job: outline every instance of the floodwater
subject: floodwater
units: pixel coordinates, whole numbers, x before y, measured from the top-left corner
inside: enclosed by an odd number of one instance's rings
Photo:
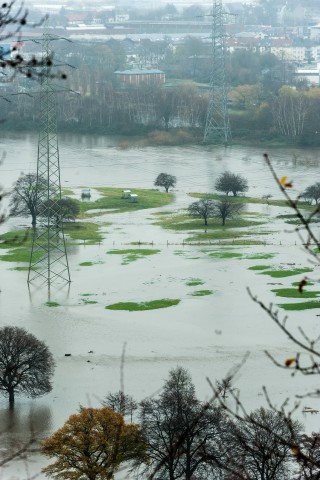
[[[160,209],[96,217],[96,222],[112,222],[110,226],[101,226],[106,237],[99,246],[81,245],[70,248],[69,255],[72,282],[69,288],[51,289],[50,299],[61,304],[56,308],[45,306],[49,294],[46,289],[27,288],[26,272],[12,270],[13,264],[0,261],[0,325],[15,325],[25,328],[48,345],[54,356],[56,364],[53,389],[50,394],[34,400],[18,396],[15,412],[9,416],[6,399],[0,399],[0,414],[1,430],[8,442],[27,439],[31,425],[39,439],[60,427],[68,417],[82,406],[98,406],[109,391],[118,391],[122,384],[125,391],[139,400],[156,393],[172,368],[178,364],[190,369],[200,399],[209,399],[211,394],[208,378],[214,383],[236,368],[248,354],[247,360],[235,373],[234,384],[248,410],[267,404],[262,392],[262,386],[266,386],[272,401],[279,405],[288,397],[292,400],[314,389],[314,378],[297,376],[291,377],[287,371],[279,369],[264,355],[266,349],[281,362],[295,354],[296,350],[258,305],[249,298],[247,287],[265,303],[279,303],[272,290],[272,282],[288,286],[298,277],[275,279],[247,269],[256,264],[311,266],[294,232],[288,233],[280,220],[258,227],[273,232],[265,237],[266,245],[235,247],[235,251],[244,254],[244,259],[222,259],[210,257],[207,251],[224,247],[183,246],[184,234],[178,234],[154,225],[154,212],[185,208],[191,203],[188,192],[212,192],[218,174],[227,169],[247,176],[250,188],[248,194],[257,197],[269,194],[276,198],[282,198],[262,158],[264,149],[255,147],[170,147],[119,149],[117,138],[61,135],[60,140],[60,154],[62,186],[68,188],[107,186],[126,188],[152,188],[155,177],[163,171],[177,176],[174,204]],[[319,178],[319,150],[271,149],[269,153],[279,177],[286,174],[294,183],[294,196]],[[7,152],[1,171],[0,184],[8,190],[21,173],[33,172],[36,168],[37,135],[4,135],[0,141],[0,151]],[[162,298],[176,298],[181,300],[178,306],[153,311],[133,312],[105,310],[104,306],[121,301],[146,301]],[[130,248],[130,242],[152,242],[161,252],[124,265],[122,255],[107,255],[111,249]],[[34,463],[14,462],[0,472],[0,479],[26,478],[26,472],[36,473],[47,461],[37,456]],[[315,310],[290,313],[290,325],[295,330],[301,324],[310,335],[318,335],[318,316]],[[309,432],[320,428],[319,414],[299,414]],[[265,205],[252,205],[250,211],[274,216],[287,212]],[[2,232],[28,222],[22,218],[10,220],[0,227]],[[276,255],[270,260],[250,260],[249,254],[271,253]],[[318,409],[318,399],[306,398],[301,405]],[[214,294],[201,297],[191,296],[192,292],[202,289],[212,290]],[[202,279],[203,285],[192,288],[185,283],[192,278]],[[79,266],[83,262],[94,262],[92,267]],[[98,303],[84,304],[84,297]],[[124,364],[120,360],[124,351]]]

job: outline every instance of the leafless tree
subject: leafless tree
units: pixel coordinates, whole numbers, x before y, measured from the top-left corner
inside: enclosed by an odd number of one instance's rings
[[[235,203],[227,197],[225,197],[220,200],[214,203],[214,216],[215,216],[221,219],[222,223],[223,227],[224,226],[227,219],[235,216],[240,213],[240,212],[243,208],[243,204],[237,203]]]
[[[320,434],[314,432],[310,435],[302,435],[300,442],[300,447],[305,457],[309,459],[308,461],[304,460],[299,463],[299,469],[295,478],[297,480],[320,480]]]
[[[110,408],[116,412],[124,416],[128,415],[130,416],[130,420],[132,423],[133,413],[138,409],[138,404],[131,395],[126,394],[121,390],[115,393],[109,393],[104,401],[102,402],[104,406],[106,406]]]
[[[211,199],[205,197],[189,205],[188,209],[190,217],[191,216],[201,218],[204,220],[204,225],[207,226],[208,224],[208,219],[215,216],[216,209],[215,205],[215,201]]]
[[[284,90],[275,101],[273,105],[273,115],[275,124],[282,135],[295,138],[302,134],[304,130],[305,122],[310,106],[310,101],[303,93],[290,90],[288,92],[288,87],[282,87]]]
[[[51,391],[51,379],[54,369],[54,363],[52,355],[46,345],[24,329],[16,327],[11,327],[7,326],[0,329],[0,392],[9,396],[9,408],[14,409],[15,393],[23,393],[32,397],[41,396]]]
[[[21,36],[21,30],[27,26],[30,27],[35,27],[41,25],[48,17],[46,16],[41,19],[39,23],[35,24],[30,23],[28,17],[28,11],[25,7],[23,2],[11,0],[0,5],[0,40],[2,43],[10,39],[14,39],[18,43]],[[48,69],[47,74],[51,75],[52,58],[38,59],[34,57],[27,60],[21,54],[17,52],[17,47],[13,47],[13,52],[17,53],[12,56],[1,50],[0,53],[0,70],[5,76],[15,75],[20,72],[28,77],[41,76],[45,73],[39,71],[39,67],[45,67]],[[61,72],[54,75],[55,77],[66,78],[65,74]]]
[[[260,480],[285,480],[289,478],[292,473],[290,467],[292,456],[290,445],[297,443],[302,426],[296,420],[289,423],[287,418],[282,414],[269,409],[260,408],[249,414],[244,420],[236,420],[229,424],[229,429],[226,440],[229,445],[231,454],[228,459],[229,465],[242,476],[246,478]],[[281,442],[277,441],[280,437],[283,441]]]
[[[214,478],[219,468],[214,459],[221,457],[220,446],[221,433],[224,426],[224,414],[220,407],[211,403],[203,403],[198,400],[195,394],[195,389],[188,371],[181,367],[177,367],[169,372],[169,378],[165,383],[162,391],[158,398],[143,400],[140,407],[140,417],[141,427],[147,447],[147,462],[143,473],[149,472],[149,478],[166,478],[172,480],[181,479],[190,480],[194,478]]]

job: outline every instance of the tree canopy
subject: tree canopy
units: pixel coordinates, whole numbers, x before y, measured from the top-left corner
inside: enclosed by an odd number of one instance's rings
[[[231,191],[235,197],[240,193],[243,193],[248,190],[248,182],[243,176],[226,171],[219,175],[215,184],[216,190],[223,192],[228,195]]]
[[[55,478],[81,480],[85,479],[92,480],[111,480],[121,464],[126,461],[144,457],[144,444],[138,426],[133,424],[125,424],[123,416],[107,407],[99,408],[82,408],[78,414],[71,415],[64,425],[43,442],[41,448],[42,453],[50,458],[56,459],[53,463],[43,469],[44,474]]]
[[[30,214],[32,219],[32,226],[36,227],[37,216],[39,212],[37,206],[37,198],[39,190],[47,188],[47,182],[41,177],[37,178],[37,173],[29,173],[31,174],[21,175],[14,185],[10,200],[10,216],[26,216]]]
[[[46,394],[51,391],[51,379],[54,369],[54,363],[52,355],[46,345],[24,329],[16,327],[7,326],[0,329],[0,392],[9,396],[9,404],[10,408],[14,408],[15,393],[22,393],[34,397]]]
[[[154,183],[155,186],[165,187],[166,192],[168,192],[169,188],[174,188],[176,184],[177,180],[175,176],[165,173],[160,173],[157,177]]]

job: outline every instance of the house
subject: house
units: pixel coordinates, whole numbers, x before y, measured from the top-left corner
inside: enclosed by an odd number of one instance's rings
[[[163,71],[156,69],[141,69],[135,68],[130,70],[118,71],[114,72],[119,82],[123,84],[135,86],[139,86],[141,84],[165,84],[165,74]]]

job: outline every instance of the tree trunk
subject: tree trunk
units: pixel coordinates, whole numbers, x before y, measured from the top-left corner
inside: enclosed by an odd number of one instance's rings
[[[204,223],[206,227],[208,224],[207,219],[208,218],[204,217]]]
[[[9,407],[12,411],[14,407],[14,389],[10,389],[8,390],[9,396]]]
[[[222,226],[225,226],[225,220],[226,220],[223,216],[222,218]]]

